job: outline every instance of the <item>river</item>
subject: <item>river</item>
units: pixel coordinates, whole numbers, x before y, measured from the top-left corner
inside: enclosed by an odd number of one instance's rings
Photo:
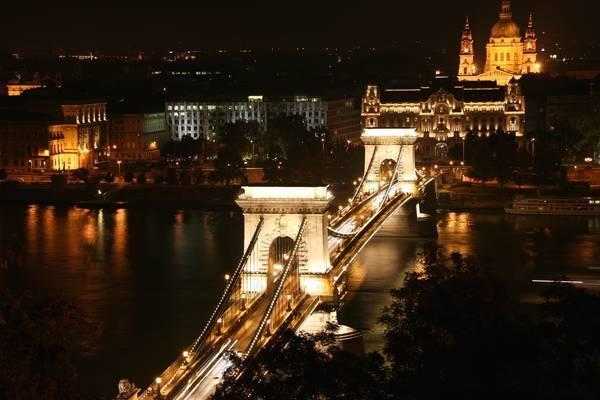
[[[90,397],[110,398],[117,392],[116,383],[124,376],[143,386],[169,364],[182,349],[192,342],[201,329],[225,284],[224,275],[233,269],[242,251],[242,215],[236,212],[208,212],[187,208],[144,207],[118,210],[89,210],[70,207],[2,205],[0,209],[0,243],[11,241],[23,247],[24,261],[21,268],[0,271],[0,286],[29,289],[34,292],[59,294],[76,300],[89,318],[101,326],[101,335],[91,352],[78,361],[81,381]],[[517,284],[528,284],[530,280],[569,276],[591,276],[590,267],[600,267],[600,218],[530,217],[509,216],[499,213],[446,213],[439,217],[437,242],[449,252],[456,251],[475,256],[503,273]],[[427,240],[408,239],[397,233],[392,219],[373,239],[356,259],[349,273],[349,293],[339,314],[339,321],[363,331],[367,350],[381,350],[381,327],[375,322],[381,310],[389,301],[389,290],[402,284],[405,272],[413,270]]]

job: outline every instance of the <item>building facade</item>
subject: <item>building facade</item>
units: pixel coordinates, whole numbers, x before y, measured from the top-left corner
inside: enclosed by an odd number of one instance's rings
[[[499,19],[493,27],[491,31],[489,40],[486,46],[486,61],[482,72],[478,73],[475,59],[474,42],[468,18],[462,33],[459,60],[458,79],[464,81],[495,81],[500,85],[506,85],[514,78],[519,79],[522,75],[542,72],[542,67],[538,61],[537,48],[537,37],[533,23],[533,18],[531,14],[525,35],[521,37],[521,31],[517,23],[513,20],[510,0],[503,0]]]
[[[159,157],[159,149],[161,144],[168,140],[168,133],[166,125],[165,115],[162,111],[158,113],[136,113],[114,114],[111,115],[109,126],[108,143],[110,149],[109,156],[111,160],[116,161],[157,160]]]
[[[456,145],[460,145],[469,131],[478,134],[489,134],[500,131],[522,136],[524,131],[525,101],[518,81],[514,79],[505,87],[500,87],[492,82],[455,82],[445,77],[439,77],[425,86],[382,88],[375,85],[368,86],[362,102],[363,128],[415,128],[419,138],[417,143],[418,153],[422,160],[447,159],[451,148]]]
[[[66,123],[62,124],[50,124],[48,128],[49,154],[50,168],[55,171],[67,171],[79,169],[83,164],[86,157],[86,153],[80,150],[78,142],[78,128],[76,124],[71,124]]]
[[[352,98],[327,100],[321,97],[301,96],[264,98],[263,96],[248,96],[248,98],[229,101],[213,102],[190,100],[174,100],[166,103],[166,121],[172,139],[179,140],[184,136],[189,135],[194,139],[215,140],[221,128],[226,124],[241,121],[256,121],[264,131],[268,128],[269,120],[282,115],[302,115],[308,129],[315,129],[323,127],[329,128],[334,135],[341,137],[358,137],[360,133],[360,111],[354,107]]]
[[[21,118],[14,114],[9,117],[4,117],[0,119],[0,168],[4,169],[10,172],[29,172],[45,170],[49,167],[48,130],[48,123],[42,119],[35,116],[26,115]]]

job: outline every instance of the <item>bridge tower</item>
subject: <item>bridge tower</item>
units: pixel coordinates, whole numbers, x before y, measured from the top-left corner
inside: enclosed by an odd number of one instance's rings
[[[243,211],[244,221],[244,248],[248,247],[258,224],[262,219],[263,225],[259,233],[255,253],[248,261],[244,270],[242,287],[248,292],[259,293],[268,290],[271,282],[287,259],[287,253],[305,219],[306,223],[296,256],[302,290],[310,295],[321,296],[331,295],[331,285],[326,277],[331,267],[328,248],[327,211],[333,197],[326,186],[242,186],[243,192],[236,201]]]
[[[401,189],[405,192],[414,192],[417,179],[415,160],[415,143],[417,139],[417,131],[413,128],[365,128],[361,137],[365,147],[364,182],[362,186],[362,191],[375,192],[383,185],[389,182],[395,169],[397,174],[397,179],[401,185]]]

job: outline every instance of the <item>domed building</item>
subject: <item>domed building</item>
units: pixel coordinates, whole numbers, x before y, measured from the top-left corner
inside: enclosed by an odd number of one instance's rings
[[[537,60],[537,37],[533,25],[533,18],[530,14],[528,27],[523,38],[520,29],[513,19],[511,8],[511,1],[503,0],[499,19],[492,28],[489,40],[486,46],[486,60],[484,71],[478,75],[475,61],[474,42],[469,23],[467,19],[461,40],[460,60],[458,78],[463,81],[496,81],[498,85],[505,86],[514,78],[519,79],[523,74],[541,73],[541,66]]]

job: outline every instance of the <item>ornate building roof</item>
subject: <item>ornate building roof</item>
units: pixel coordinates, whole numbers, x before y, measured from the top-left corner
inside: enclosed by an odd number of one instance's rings
[[[506,0],[502,2],[502,10],[500,14],[500,18],[493,27],[491,31],[491,38],[521,38],[519,27],[512,18],[512,15],[510,1]]]

